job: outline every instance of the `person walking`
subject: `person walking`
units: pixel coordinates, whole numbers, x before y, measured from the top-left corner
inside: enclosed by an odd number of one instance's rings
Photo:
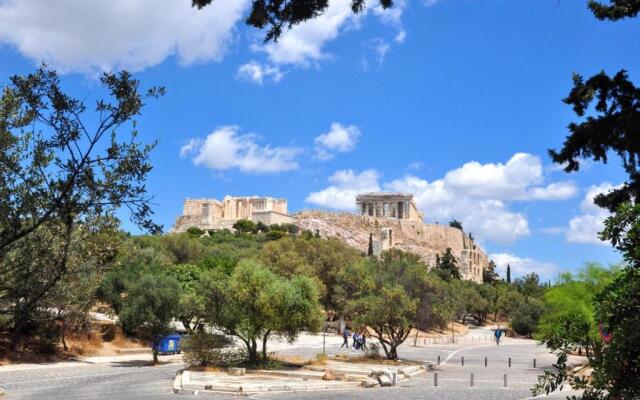
[[[342,349],[342,348],[346,346],[347,348],[348,349],[349,349],[349,345],[348,340],[350,336],[350,332],[348,327],[345,327],[343,331],[343,343],[340,348]]]
[[[498,325],[498,330],[497,328],[494,334],[495,339],[496,341],[496,343],[499,347],[501,337],[502,335],[502,330]]]
[[[367,350],[366,343],[366,335],[367,333],[366,328],[364,328],[361,333],[361,347],[363,351]]]

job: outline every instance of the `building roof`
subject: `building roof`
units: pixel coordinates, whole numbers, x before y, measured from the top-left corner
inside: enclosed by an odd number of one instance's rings
[[[412,200],[414,195],[409,193],[391,192],[369,192],[367,193],[362,193],[357,195],[356,200],[359,201],[364,199],[373,198],[403,198],[407,200]]]

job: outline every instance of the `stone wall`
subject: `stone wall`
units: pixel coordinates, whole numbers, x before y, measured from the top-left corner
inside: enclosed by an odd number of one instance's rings
[[[241,219],[248,219],[256,222],[261,221],[268,225],[272,224],[291,223],[292,221],[287,212],[287,200],[268,197],[251,196],[241,197],[225,196],[222,201],[215,199],[185,199],[183,206],[183,212],[176,220],[171,232],[183,232],[192,227],[208,230],[232,229],[233,224]]]

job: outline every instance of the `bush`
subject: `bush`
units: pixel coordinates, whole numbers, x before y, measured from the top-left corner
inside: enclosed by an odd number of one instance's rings
[[[270,230],[270,231],[266,233],[266,239],[269,240],[278,240],[288,235],[287,234],[287,233],[283,231],[277,230]]]
[[[256,231],[256,225],[253,221],[246,219],[241,219],[234,223],[232,227],[239,233],[255,233]]]
[[[186,364],[205,366],[216,365],[220,366],[224,359],[222,349],[231,345],[233,341],[223,335],[211,334],[203,331],[199,331],[183,340],[182,349],[184,353],[184,360]]]
[[[373,359],[378,359],[382,358],[380,351],[380,347],[382,347],[377,343],[368,343],[367,346],[366,353],[365,353],[368,358]]]
[[[205,231],[197,227],[189,227],[186,232],[191,236],[194,237],[198,237],[202,236],[205,232]]]
[[[543,311],[543,306],[541,301],[530,298],[518,307],[513,316],[511,321],[511,325],[514,331],[519,335],[523,335],[531,337],[539,321]]]

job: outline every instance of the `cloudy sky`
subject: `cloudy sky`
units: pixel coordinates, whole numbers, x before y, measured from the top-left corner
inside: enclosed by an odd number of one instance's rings
[[[290,211],[308,208],[352,210],[357,192],[387,190],[413,193],[428,222],[446,223],[456,217],[503,269],[509,262],[517,275],[533,271],[552,279],[559,271],[576,269],[586,261],[615,262],[619,256],[596,238],[607,213],[592,204],[593,196],[618,184],[625,178],[616,162],[607,166],[589,163],[578,173],[567,174],[550,162],[546,150],[560,146],[574,117],[562,100],[571,88],[571,73],[614,72],[624,67],[636,81],[640,79],[640,25],[635,21],[613,23],[599,22],[590,15],[582,1],[530,0],[396,0],[393,10],[381,10],[374,1],[364,13],[355,17],[349,10],[350,0],[330,0],[330,7],[321,18],[295,27],[275,43],[262,43],[263,33],[243,25],[249,0],[217,0],[202,12],[190,7],[190,0],[0,0],[0,82],[7,82],[9,75],[29,72],[43,60],[61,71],[68,91],[89,103],[99,95],[97,78],[103,70],[129,69],[146,85],[163,85],[168,95],[147,107],[138,124],[144,140],[160,139],[148,188],[155,196],[156,219],[168,229],[180,212],[183,198],[257,194],[289,198]]]

